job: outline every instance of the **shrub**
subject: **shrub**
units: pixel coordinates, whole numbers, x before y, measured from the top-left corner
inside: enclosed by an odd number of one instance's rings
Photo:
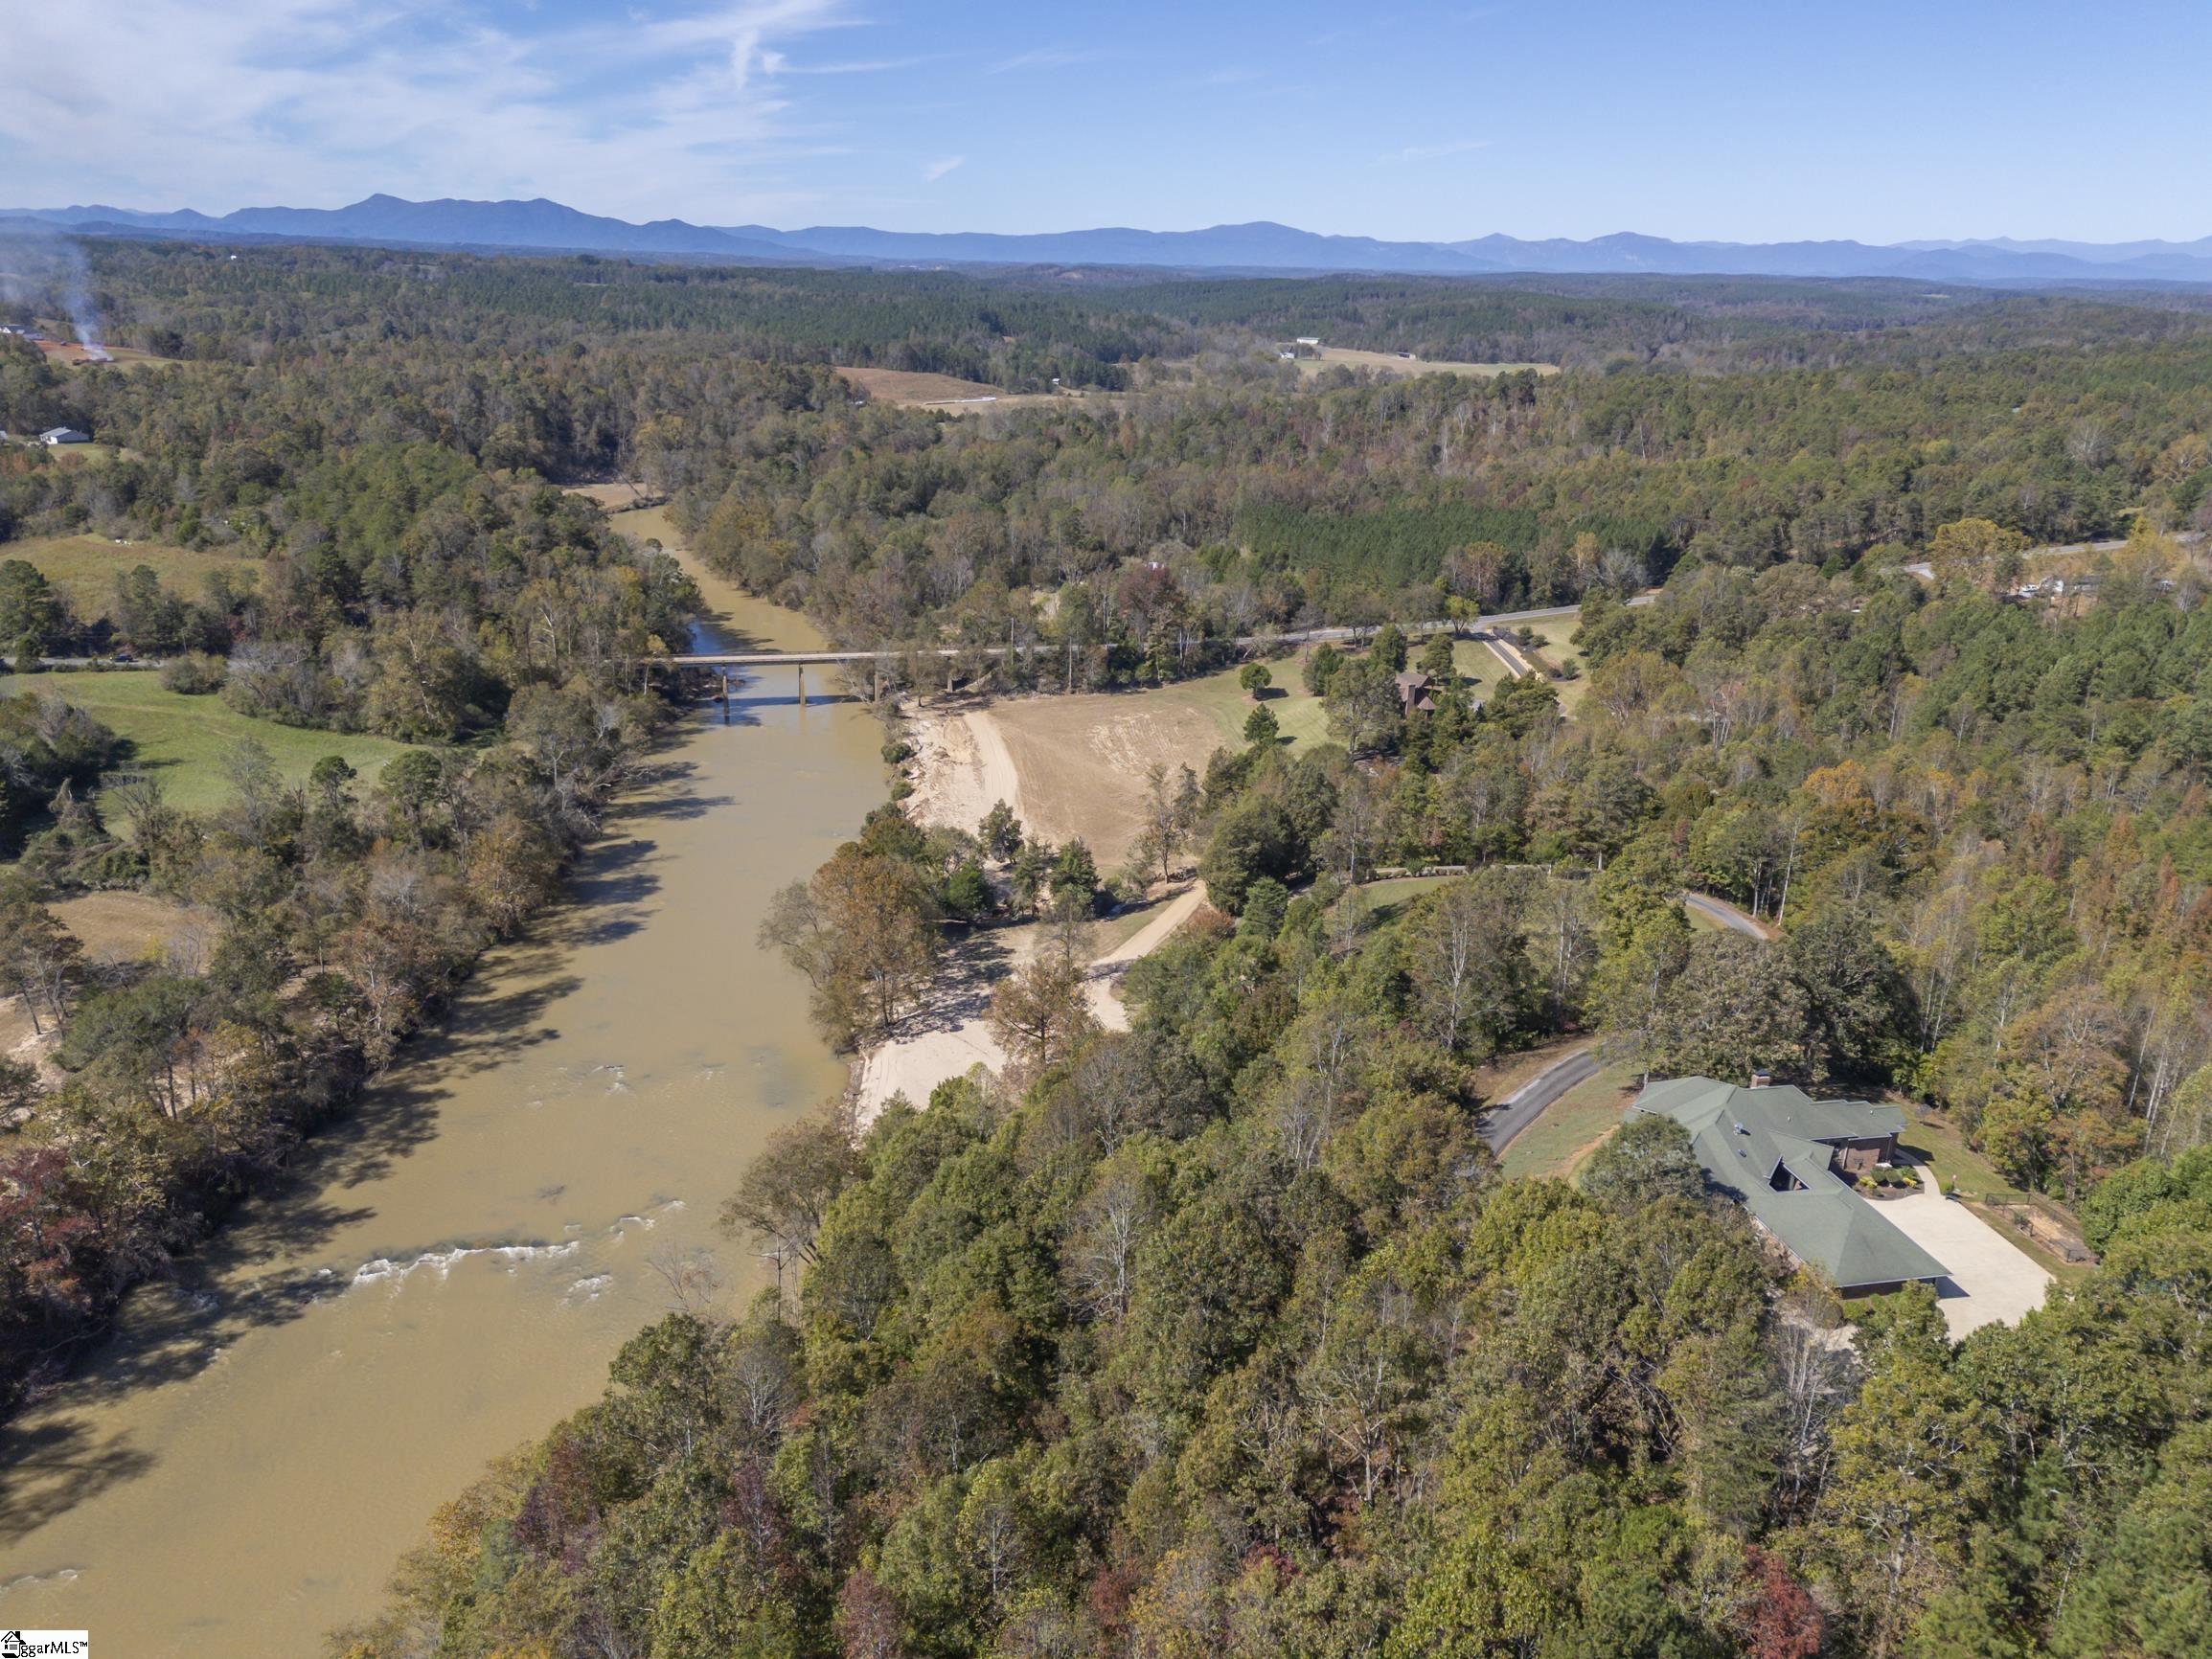
[[[208,694],[221,691],[228,678],[228,665],[223,658],[205,652],[192,651],[167,661],[159,670],[160,683],[165,690],[188,695]]]

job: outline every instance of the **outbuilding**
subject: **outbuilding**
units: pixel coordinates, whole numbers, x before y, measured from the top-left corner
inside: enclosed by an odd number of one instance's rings
[[[90,435],[78,429],[63,426],[45,430],[39,436],[39,443],[50,446],[91,443]]]

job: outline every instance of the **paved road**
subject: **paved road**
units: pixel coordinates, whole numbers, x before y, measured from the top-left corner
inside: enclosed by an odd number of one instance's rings
[[[1770,940],[1774,935],[1769,928],[1729,902],[1706,895],[1686,891],[1679,896],[1686,908],[1696,911],[1729,930],[1761,940]]]
[[[2126,539],[2109,539],[2100,541],[2041,546],[2023,550],[2021,556],[2025,560],[2117,552],[2127,547]],[[1901,566],[1904,571],[1924,580],[1932,581],[1935,574],[1931,563],[1927,560],[1915,560]],[[2183,531],[2173,534],[2173,539],[2184,546],[2193,546],[2204,539],[2204,532]]]
[[[1502,1153],[1511,1141],[1539,1117],[1545,1108],[1577,1084],[1595,1075],[1601,1069],[1592,1047],[1585,1047],[1566,1055],[1492,1107],[1479,1132],[1494,1153]]]

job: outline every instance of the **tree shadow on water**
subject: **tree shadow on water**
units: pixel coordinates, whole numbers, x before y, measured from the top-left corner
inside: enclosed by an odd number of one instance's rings
[[[157,1453],[134,1443],[132,1428],[114,1426],[103,1404],[119,1395],[197,1376],[228,1348],[255,1332],[305,1317],[320,1301],[349,1291],[362,1263],[327,1259],[331,1241],[376,1216],[374,1186],[437,1137],[442,1114],[463,1079],[494,1070],[560,1036],[550,1011],[583,984],[573,958],[578,946],[626,936],[644,926],[661,887],[651,823],[704,815],[730,802],[694,787],[695,768],[675,762],[647,778],[648,787],[610,813],[609,835],[582,856],[559,899],[524,936],[494,950],[431,1026],[407,1042],[393,1065],[255,1187],[198,1251],[176,1259],[168,1277],[133,1289],[105,1335],[78,1352],[62,1388],[0,1427],[0,1544],[22,1539],[85,1501],[155,1467]]]
[[[132,1444],[128,1430],[103,1434],[88,1421],[58,1417],[24,1419],[0,1430],[0,1544],[13,1544],[99,1493],[148,1472],[156,1460]]]
[[[101,1422],[103,1398],[196,1376],[231,1346],[255,1332],[299,1319],[322,1300],[351,1289],[361,1262],[316,1261],[342,1233],[376,1217],[375,1203],[347,1202],[343,1194],[370,1187],[438,1135],[441,1111],[460,1079],[498,1067],[560,1034],[545,1020],[547,1009],[581,986],[560,944],[534,940],[499,953],[497,971],[458,995],[445,1024],[409,1043],[389,1072],[366,1085],[349,1107],[266,1177],[197,1251],[175,1260],[168,1277],[131,1290],[107,1333],[80,1351],[60,1392],[0,1429],[0,1542],[25,1535],[76,1505],[153,1466],[156,1458]]]

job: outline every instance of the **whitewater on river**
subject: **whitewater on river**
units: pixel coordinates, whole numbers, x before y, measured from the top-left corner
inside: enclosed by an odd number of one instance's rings
[[[249,1202],[177,1280],[132,1295],[116,1332],[62,1389],[0,1435],[0,1625],[87,1629],[108,1655],[312,1655],[327,1628],[370,1610],[396,1558],[488,1460],[534,1439],[598,1394],[619,1345],[673,1305],[667,1271],[697,1250],[715,1250],[732,1306],[762,1283],[762,1265],[714,1229],[718,1210],[769,1133],[842,1089],[846,1069],[810,1032],[804,981],[753,943],[769,895],[821,863],[884,792],[879,731],[863,709],[773,671],[696,716],[581,861],[566,900],[524,940],[493,951],[437,1034],[422,1038],[279,1189]],[[820,648],[810,625],[696,572],[715,616],[693,648]],[[616,524],[669,538],[660,514],[635,511]]]

